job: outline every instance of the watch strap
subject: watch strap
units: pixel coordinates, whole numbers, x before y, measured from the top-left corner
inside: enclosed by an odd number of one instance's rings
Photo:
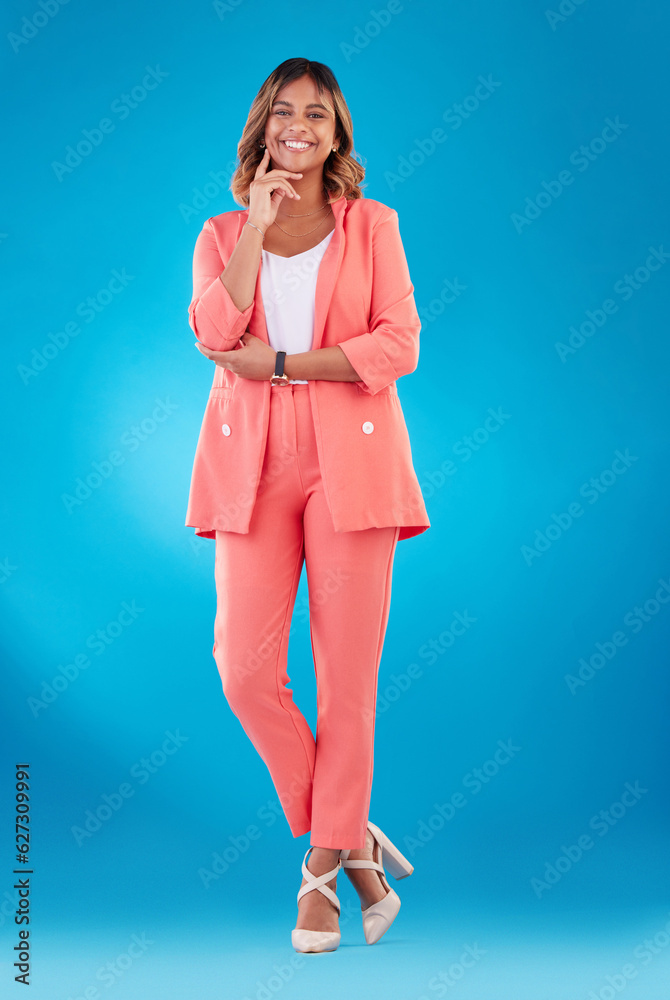
[[[289,380],[287,376],[284,372],[284,363],[286,355],[286,351],[277,351],[276,354],[275,367],[275,371],[270,380],[271,385],[289,385]]]

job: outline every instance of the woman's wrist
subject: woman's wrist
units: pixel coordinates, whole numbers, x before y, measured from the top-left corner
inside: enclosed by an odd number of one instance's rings
[[[244,224],[255,230],[261,234],[262,238],[264,238],[266,230],[264,229],[255,222],[255,220],[248,219]]]

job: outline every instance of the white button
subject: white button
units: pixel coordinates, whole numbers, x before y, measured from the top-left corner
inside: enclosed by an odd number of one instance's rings
[[[365,421],[362,426],[363,433],[369,434],[373,432],[374,428],[374,424],[369,421]]]
[[[225,436],[229,436],[231,432],[231,428],[228,424],[224,423],[221,428],[222,432]]]

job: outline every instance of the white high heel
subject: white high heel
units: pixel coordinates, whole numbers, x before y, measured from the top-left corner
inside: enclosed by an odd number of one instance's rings
[[[341,850],[340,855],[341,865],[345,868],[366,868],[375,870],[380,873],[382,884],[388,891],[383,899],[362,910],[362,916],[365,939],[368,944],[375,944],[389,928],[399,912],[401,901],[398,895],[389,885],[385,877],[384,865],[396,880],[409,876],[414,870],[413,866],[383,832],[369,820],[366,826],[374,836],[373,860],[349,860],[350,850]]]
[[[334,951],[339,945],[341,936],[340,932],[326,932],[304,929],[293,929],[291,934],[293,948],[299,952],[319,952]],[[339,858],[336,867],[322,875],[316,876],[307,868],[306,861],[313,848],[309,847],[305,855],[302,865],[302,873],[307,882],[300,889],[297,895],[297,902],[307,893],[316,889],[326,896],[336,908],[339,916],[341,907],[338,897],[326,883],[332,880],[337,874],[341,866]]]

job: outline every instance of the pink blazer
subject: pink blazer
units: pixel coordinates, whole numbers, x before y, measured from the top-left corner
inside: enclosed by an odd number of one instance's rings
[[[412,460],[410,442],[395,380],[417,369],[420,323],[395,210],[368,198],[349,200],[343,195],[331,205],[337,223],[318,270],[315,303],[315,324],[312,350],[339,344],[360,377],[360,381],[309,380],[309,392],[326,499],[337,532],[399,525],[399,540],[424,532],[430,524]],[[271,387],[269,381],[246,379],[216,365],[196,448],[185,524],[202,537],[215,537],[215,529],[248,533],[262,468],[269,417]],[[228,212],[207,219],[196,241],[193,264],[193,296],[188,311],[190,325],[200,343],[213,350],[232,350],[246,329],[269,344],[261,293],[260,266],[253,301],[245,311],[239,311],[219,277],[232,253],[248,215],[248,209]]]

